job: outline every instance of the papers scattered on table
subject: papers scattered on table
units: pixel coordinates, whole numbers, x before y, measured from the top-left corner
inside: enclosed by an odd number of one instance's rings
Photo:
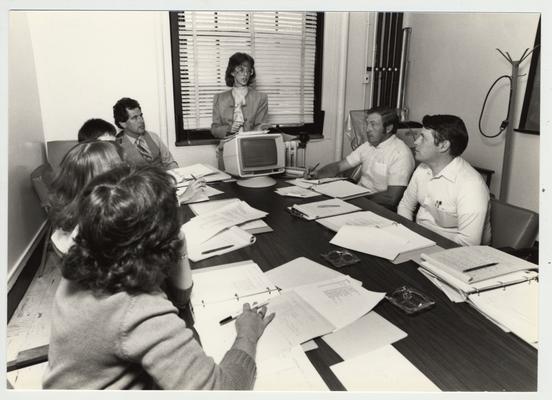
[[[195,194],[195,195],[188,199],[182,199],[182,195],[183,196],[188,186],[178,187],[177,192],[177,196],[179,199],[180,204],[187,204],[207,201],[213,196],[224,193],[217,189],[211,187],[207,185]]]
[[[538,343],[538,301],[539,285],[537,280],[525,283],[513,285],[508,287],[504,290],[500,289],[482,292],[483,293],[469,295],[468,300],[473,306],[500,326],[503,326],[530,344],[536,347]]]
[[[393,347],[389,345],[359,356],[334,365],[330,367],[331,369],[348,391],[389,391],[393,392],[402,391],[421,391],[425,392],[432,391],[439,391],[438,387]]]
[[[275,391],[328,391],[327,386],[302,350],[300,346],[294,346],[289,350],[269,359],[257,362],[257,374],[254,387],[254,390]]]
[[[278,188],[274,191],[278,194],[283,196],[303,198],[308,198],[313,197],[320,196],[320,193],[298,186],[289,186],[287,187]]]
[[[303,188],[310,189],[315,185],[317,185],[346,179],[343,177],[334,177],[332,178],[310,179],[299,178],[286,181],[289,183]]]
[[[343,199],[350,199],[367,195],[371,193],[371,191],[364,187],[360,185],[355,184],[345,180],[338,180],[340,181],[335,181],[316,185],[312,186],[312,190],[331,197]]]
[[[373,311],[371,311],[356,321],[341,329],[321,337],[331,348],[345,360],[351,359],[355,357],[368,352],[393,343],[406,337],[406,333]]]
[[[374,226],[359,226],[345,225],[340,228],[338,232],[332,239],[330,243],[353,250],[385,258],[391,260],[395,259],[400,253],[407,252],[435,245],[434,242],[412,231],[400,224],[393,224],[380,227]]]
[[[195,262],[215,256],[227,253],[250,245],[254,243],[256,239],[253,235],[237,226],[233,226],[217,234],[201,244],[189,245],[187,244],[187,254],[189,259]]]
[[[291,213],[307,220],[312,220],[340,214],[348,213],[360,210],[360,208],[356,206],[339,199],[332,199],[302,204],[295,204],[289,208]]]
[[[206,214],[218,210],[222,207],[231,204],[238,204],[241,200],[237,198],[231,198],[229,199],[213,200],[206,202],[193,204],[189,205],[191,210],[196,216]],[[257,234],[261,233],[270,232],[274,230],[261,219],[259,219],[240,224],[239,227],[252,234]]]
[[[219,170],[212,166],[203,164],[194,164],[189,166],[172,169],[167,172],[175,177],[177,181],[177,186],[187,185],[187,181],[199,178],[204,178],[208,182],[214,182],[219,181],[226,180],[232,177],[226,173]]]
[[[299,257],[289,262],[268,271],[265,274],[270,281],[283,290],[291,289],[296,287],[328,280],[330,279],[347,277],[357,285],[362,285],[361,281],[356,280],[330,268],[326,267],[307,258],[303,257]]]
[[[384,217],[378,215],[370,211],[360,211],[347,214],[328,217],[326,218],[321,218],[317,220],[318,223],[333,231],[337,232],[342,227],[346,225],[361,226],[374,226],[381,227],[394,224],[395,222]]]
[[[258,210],[250,206],[245,201],[240,201],[234,203],[228,204],[213,211],[194,217],[181,227],[185,234],[188,248],[201,245],[204,242],[225,229],[250,221],[262,218],[268,214],[264,211]]]
[[[446,250],[430,254],[423,254],[422,259],[428,263],[442,270],[446,273],[466,283],[470,282],[473,283],[484,280],[497,277],[518,271],[538,269],[538,266],[527,261],[511,255],[489,246],[465,246]]]

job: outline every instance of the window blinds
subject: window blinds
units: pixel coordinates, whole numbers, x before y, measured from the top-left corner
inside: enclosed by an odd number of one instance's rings
[[[244,52],[250,54],[255,60],[256,79],[252,86],[258,90],[267,94],[269,102],[269,123],[280,124],[298,124],[312,123],[314,119],[314,95],[317,16],[315,12],[288,12],[184,11],[178,13],[178,46],[183,130],[209,129],[211,125],[213,95],[230,88],[225,85],[225,74],[229,57],[236,52]]]

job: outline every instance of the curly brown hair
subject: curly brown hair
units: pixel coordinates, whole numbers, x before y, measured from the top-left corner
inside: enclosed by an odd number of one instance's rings
[[[65,278],[77,282],[83,287],[97,292],[112,293],[123,291],[130,293],[146,293],[157,291],[170,270],[180,261],[182,242],[179,238],[178,203],[172,177],[164,171],[156,167],[148,166],[133,170],[128,167],[118,167],[93,179],[83,192],[79,202],[79,216],[78,233],[75,239],[75,245],[71,248],[63,262],[62,273]]]

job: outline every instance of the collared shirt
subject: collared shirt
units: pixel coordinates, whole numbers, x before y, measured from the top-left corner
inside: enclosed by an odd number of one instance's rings
[[[466,161],[460,157],[456,157],[434,177],[430,167],[422,162],[416,169],[398,207],[398,214],[412,220],[415,208],[420,204],[419,210],[416,217],[416,222],[452,240],[461,245],[471,245],[488,244],[490,240],[490,234],[489,191],[480,174]]]
[[[178,168],[178,165],[167,147],[161,140],[159,136],[153,132],[147,131],[144,135],[145,141],[152,155],[153,159],[151,162],[147,162],[140,153],[136,145],[137,136],[122,132],[119,137],[120,144],[124,152],[125,161],[131,165],[139,165],[150,164],[157,165],[167,170],[174,168]],[[158,147],[152,149],[152,145]],[[147,141],[151,141],[151,146]]]
[[[386,191],[388,186],[407,186],[415,164],[411,150],[402,140],[393,135],[374,147],[369,142],[365,142],[346,157],[347,162],[353,167],[362,164],[361,178],[359,183],[373,192]]]

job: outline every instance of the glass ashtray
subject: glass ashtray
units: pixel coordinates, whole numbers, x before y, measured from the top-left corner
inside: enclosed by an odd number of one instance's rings
[[[341,249],[343,250],[333,250],[327,253],[321,254],[321,258],[322,257],[332,265],[337,268],[339,268],[350,265],[354,264],[360,261],[360,260],[356,255],[352,253],[347,250]]]
[[[414,314],[430,308],[436,303],[424,294],[412,288],[406,286],[402,286],[386,297],[390,302],[408,314]]]

